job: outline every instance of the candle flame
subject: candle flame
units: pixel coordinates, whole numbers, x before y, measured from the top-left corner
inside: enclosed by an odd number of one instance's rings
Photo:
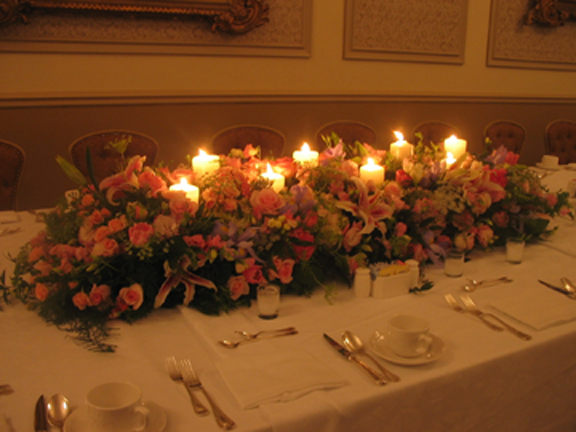
[[[304,142],[301,148],[301,151],[304,152],[310,152],[310,148],[307,142]]]
[[[446,141],[451,143],[457,141],[458,137],[457,139],[456,135],[451,135],[450,137],[445,140]]]
[[[404,137],[402,133],[397,131],[394,131],[394,133],[396,137],[398,140],[399,141],[404,141]]]
[[[274,172],[271,167],[270,163],[267,163],[267,169],[266,174],[270,175],[273,174],[274,174]]]
[[[451,152],[447,152],[446,158],[446,162],[448,165],[452,165],[456,160]]]
[[[188,184],[188,182],[186,178],[184,177],[182,177],[179,184],[182,186],[187,186]]]
[[[370,165],[372,166],[375,165],[374,160],[371,158],[367,158],[367,163],[365,164]]]
[[[200,149],[199,150],[199,156],[207,156],[207,154],[204,150]]]

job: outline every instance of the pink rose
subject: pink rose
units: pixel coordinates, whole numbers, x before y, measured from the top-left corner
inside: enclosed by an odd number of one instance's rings
[[[126,228],[127,224],[126,216],[122,214],[119,218],[115,218],[110,220],[107,225],[109,230],[110,230],[110,233],[115,233],[121,231],[125,228]]]
[[[80,291],[73,296],[72,301],[75,306],[80,310],[84,310],[87,308],[86,307],[90,306],[90,299],[88,295],[84,292]]]
[[[35,295],[38,300],[43,301],[47,298],[49,294],[49,290],[47,286],[43,284],[39,283],[37,283],[34,291]]]
[[[97,242],[101,242],[108,237],[110,233],[110,229],[106,226],[102,226],[97,229],[96,230],[94,234],[94,240]]]
[[[107,238],[102,241],[95,244],[92,250],[92,256],[95,257],[103,256],[104,257],[110,257],[118,254],[120,250],[118,243],[113,239]]]
[[[110,298],[111,288],[107,285],[99,285],[93,284],[92,288],[89,295],[90,304],[93,306],[97,306],[103,302],[108,300]]]
[[[492,240],[494,236],[493,230],[487,225],[481,225],[477,227],[476,237],[479,243],[484,247],[488,247],[492,241]]]
[[[154,233],[154,228],[150,224],[141,222],[136,224],[129,228],[128,232],[130,241],[133,245],[137,247],[141,247],[145,245],[150,239]]]
[[[186,244],[191,247],[197,247],[203,249],[205,248],[206,242],[204,238],[201,234],[196,234],[192,236],[183,236],[183,238]]]
[[[84,195],[81,200],[81,204],[83,207],[87,207],[92,205],[95,201],[94,197],[91,193],[87,193],[89,194]]]
[[[504,211],[502,211],[495,213],[492,217],[492,219],[496,225],[497,226],[503,228],[508,226],[509,221],[509,217],[508,213]]]
[[[122,300],[126,305],[132,306],[132,310],[138,310],[142,304],[144,299],[144,295],[142,286],[138,282],[128,287],[122,288],[118,294],[118,299]]]
[[[293,267],[296,262],[292,259],[287,259],[283,260],[275,256],[273,259],[274,266],[276,267],[276,270],[269,269],[269,274],[271,279],[278,278],[284,284],[288,284],[293,280],[292,275]]]
[[[242,274],[246,279],[248,283],[255,284],[259,284],[265,281],[264,276],[262,272],[262,266],[258,265],[252,265],[246,269]]]
[[[227,285],[230,291],[232,300],[237,300],[240,296],[249,294],[250,290],[249,286],[244,276],[235,276],[229,278]]]
[[[261,190],[253,192],[250,198],[250,202],[253,208],[253,211],[257,218],[261,218],[262,215],[276,215],[278,211],[284,204],[283,198],[270,188],[265,188]]]

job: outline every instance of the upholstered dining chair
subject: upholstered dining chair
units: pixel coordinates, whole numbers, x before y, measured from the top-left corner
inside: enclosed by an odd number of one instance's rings
[[[246,145],[251,144],[255,147],[259,147],[261,151],[261,157],[282,157],[285,144],[285,136],[279,131],[273,128],[261,125],[236,125],[219,131],[211,138],[211,150],[213,154],[227,154],[233,149],[243,149]]]
[[[555,120],[547,125],[545,134],[546,142],[546,153],[549,154],[559,156],[559,164],[576,163],[576,122],[569,120]]]
[[[416,135],[416,133],[422,133],[422,143],[426,146],[430,146],[430,142],[442,146],[445,139],[453,135],[458,135],[459,133],[458,129],[452,125],[441,121],[426,121],[418,124],[413,131],[414,143],[419,144],[419,139]]]
[[[487,150],[491,151],[502,146],[515,153],[519,154],[521,151],[524,144],[526,133],[524,127],[515,122],[507,120],[498,120],[490,123],[485,127],[484,134],[484,139],[490,139],[490,144]]]
[[[17,210],[17,194],[26,158],[25,152],[20,146],[8,141],[0,140],[0,210]]]
[[[346,144],[352,144],[358,141],[362,143],[366,143],[372,146],[376,143],[377,136],[374,130],[368,125],[360,122],[347,120],[338,120],[324,125],[316,132],[316,139],[317,145],[324,149],[325,143],[323,137],[328,136],[328,137],[333,133],[337,134]]]
[[[129,140],[124,155],[126,160],[136,155],[146,156],[145,165],[153,165],[156,159],[158,151],[158,144],[156,140],[151,137],[141,133],[123,130],[105,130],[91,133],[75,140],[69,147],[69,153],[73,164],[90,180],[87,159],[87,149],[90,148],[90,152],[95,180],[98,184],[103,179],[117,172],[121,167],[122,159],[122,155],[112,148],[110,144],[124,139]]]

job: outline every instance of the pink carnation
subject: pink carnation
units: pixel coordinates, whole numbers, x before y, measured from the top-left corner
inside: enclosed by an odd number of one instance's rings
[[[150,239],[154,233],[154,228],[150,224],[141,222],[136,224],[129,228],[128,232],[130,241],[134,246],[141,247],[145,245]]]
[[[80,310],[85,310],[89,305],[90,307],[90,299],[88,295],[84,292],[80,291],[73,296],[72,301],[75,306]]]

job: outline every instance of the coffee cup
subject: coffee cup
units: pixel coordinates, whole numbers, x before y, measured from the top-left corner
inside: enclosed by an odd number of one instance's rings
[[[418,317],[407,315],[395,315],[389,320],[386,333],[389,347],[396,355],[403,357],[417,357],[426,353],[429,349],[433,341],[429,329],[429,323],[424,319]]]
[[[96,386],[88,392],[86,399],[87,426],[89,424],[89,432],[135,432],[144,431],[148,423],[149,411],[142,403],[142,393],[139,387],[127,382],[110,382]]]
[[[542,166],[546,168],[554,168],[558,166],[559,162],[559,158],[558,156],[550,155],[544,155],[542,158]]]

